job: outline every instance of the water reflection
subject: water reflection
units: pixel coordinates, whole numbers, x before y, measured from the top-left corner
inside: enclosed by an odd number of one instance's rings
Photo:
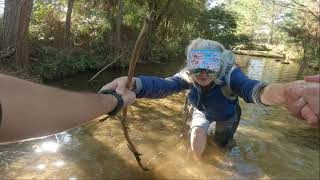
[[[46,169],[46,165],[44,164],[40,164],[36,166],[36,169],[39,170],[45,170]]]
[[[263,71],[265,63],[265,61],[263,61],[260,59],[251,59],[249,65],[247,75],[250,77],[254,79],[262,79],[262,76],[264,71]]]
[[[130,134],[133,141],[137,143],[139,151],[143,152],[143,161],[147,161],[160,152],[164,154],[152,162],[152,172],[147,173],[141,172],[131,154],[128,150],[122,134],[119,119],[115,118],[103,123],[94,123],[43,139],[29,142],[24,142],[6,146],[0,146],[0,179],[94,179],[128,179],[132,178],[139,179],[229,179],[285,179],[289,178],[304,179],[319,179],[320,137],[319,131],[309,128],[302,122],[290,116],[283,108],[275,107],[270,107],[266,109],[240,101],[243,112],[238,131],[235,135],[235,141],[226,149],[219,148],[209,140],[203,164],[198,164],[188,159],[189,143],[188,137],[183,141],[178,138],[179,131],[183,121],[181,110],[184,97],[182,93],[162,100],[139,100],[130,110]],[[300,78],[305,74],[312,74],[316,72],[308,71],[302,72],[298,64],[293,63],[285,65],[270,59],[245,56],[237,56],[237,62],[250,78],[271,82],[287,82]],[[109,71],[100,76],[93,83],[86,83],[94,73],[81,75],[77,78],[66,79],[53,85],[72,90],[95,91],[103,84],[121,75],[125,75],[126,71],[113,72]],[[170,65],[146,65],[137,70],[139,74],[167,76],[172,75],[180,68],[182,63],[177,62]]]
[[[36,144],[35,148],[35,152],[40,153],[45,152],[49,152],[53,153],[57,152],[58,148],[59,148],[59,144],[55,142],[49,141],[47,142],[42,143],[40,146],[37,146]]]
[[[64,161],[60,160],[57,161],[52,164],[57,167],[61,167],[65,165]]]
[[[70,180],[77,180],[77,178],[73,176],[68,178]]]

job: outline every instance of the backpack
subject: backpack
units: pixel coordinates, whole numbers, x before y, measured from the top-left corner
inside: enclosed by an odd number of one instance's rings
[[[235,100],[237,99],[237,95],[233,93],[231,88],[230,81],[231,74],[236,67],[235,58],[234,54],[231,51],[225,50],[224,51],[221,56],[222,56],[222,68],[221,72],[215,81],[215,84],[223,86],[222,87],[221,89],[223,94],[227,99],[233,100]],[[224,81],[223,79],[224,77]]]

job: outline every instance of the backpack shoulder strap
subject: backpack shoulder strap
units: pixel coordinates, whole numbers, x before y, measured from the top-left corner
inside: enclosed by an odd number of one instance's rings
[[[229,72],[226,72],[224,78],[225,78],[225,82],[221,89],[224,96],[229,99],[231,100],[235,100],[237,99],[237,95],[235,95],[232,91],[231,87],[230,82],[231,75],[233,71],[236,67],[235,65],[231,67],[232,68],[227,71]]]
[[[221,89],[222,92],[225,97],[231,100],[236,100],[237,96],[233,93],[231,88],[230,81],[231,74],[236,67],[235,58],[234,53],[233,55],[232,51],[226,50],[225,49],[221,55],[222,59],[222,67],[221,72],[217,79],[215,81],[216,84],[222,86]]]

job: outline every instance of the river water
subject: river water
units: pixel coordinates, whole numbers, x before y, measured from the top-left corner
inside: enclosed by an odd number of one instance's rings
[[[130,109],[129,115],[135,118],[130,122],[130,134],[134,142],[143,153],[143,162],[153,158],[151,172],[144,172],[140,170],[125,143],[118,120],[115,118],[102,123],[95,122],[55,135],[35,140],[0,146],[0,179],[100,179],[258,179],[320,179],[320,134],[319,130],[310,128],[303,122],[289,115],[283,107],[271,107],[263,108],[253,104],[246,104],[241,99],[242,114],[241,121],[233,142],[226,148],[219,148],[209,140],[204,156],[204,163],[193,162],[189,155],[189,145],[187,137],[179,140],[179,132],[183,123],[183,117],[182,110],[184,97],[181,93],[161,100],[151,100],[143,99],[134,104]],[[299,65],[292,62],[288,64],[283,64],[272,59],[244,56],[237,56],[237,62],[249,77],[270,83],[277,82],[287,82],[300,79],[305,75],[320,73],[308,69],[302,70]],[[95,73],[82,74],[76,77],[53,83],[48,85],[76,91],[96,91],[104,84],[121,75],[125,75],[126,71],[107,71],[91,82],[87,82]],[[137,65],[137,74],[152,75],[164,77],[172,75],[182,67],[181,63],[177,62],[169,64]]]

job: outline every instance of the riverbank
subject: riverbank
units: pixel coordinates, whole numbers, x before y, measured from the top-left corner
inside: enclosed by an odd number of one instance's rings
[[[272,58],[276,58],[275,61],[280,62],[283,64],[290,64],[291,61],[294,61],[299,63],[298,60],[299,59],[291,59],[287,57],[286,58],[286,54],[284,54],[273,52],[267,51],[249,50],[232,50],[235,54],[242,55],[252,56],[261,57]],[[311,69],[315,71],[319,71],[320,67],[316,64],[314,63],[310,63],[306,65],[301,65],[304,66],[306,68]]]
[[[33,74],[26,70],[27,69],[15,70],[11,68],[5,68],[1,67],[0,69],[0,73],[3,74],[16,77],[22,79],[37,83],[43,83],[43,81],[41,77],[40,76],[40,75]]]
[[[31,68],[33,70],[27,70],[25,69],[19,70],[7,64],[0,65],[0,73],[5,74],[38,83],[53,82],[71,78],[83,74],[88,74],[89,71],[92,74],[94,74],[87,78],[91,79],[93,75],[106,66],[106,64],[110,65],[110,62],[106,63],[96,63],[97,60],[94,58],[90,59],[95,59],[93,63],[80,63],[81,71],[75,71],[79,65],[79,61],[73,61],[67,60],[66,64],[61,62],[64,60],[58,61],[64,65],[57,65],[53,66],[54,63],[47,67],[45,63],[38,65],[33,64]],[[283,64],[289,64],[294,62],[285,58],[283,54],[278,53],[274,53],[270,51],[246,50],[233,50],[234,54],[240,55],[260,57],[275,58],[272,60],[280,62]],[[128,64],[126,64],[123,62],[119,62],[115,61],[114,63],[111,62],[112,65],[102,72],[109,71],[128,71],[124,69],[126,69]],[[161,61],[153,62],[138,61],[137,67],[144,66],[142,67],[147,67],[152,64],[170,64],[170,61],[166,60]],[[318,71],[319,67],[314,64],[308,64],[303,66],[304,68],[313,70]],[[67,71],[70,73],[61,73],[67,68],[68,69],[72,69],[72,71]],[[176,59],[183,61],[184,57],[180,57]],[[35,71],[35,69],[40,69],[40,71]],[[43,68],[34,68],[37,66]],[[108,61],[112,61],[109,58]]]
[[[243,55],[254,56],[261,57],[278,58],[285,59],[285,55],[283,54],[267,51],[263,51],[251,50],[231,50],[236,54]]]

